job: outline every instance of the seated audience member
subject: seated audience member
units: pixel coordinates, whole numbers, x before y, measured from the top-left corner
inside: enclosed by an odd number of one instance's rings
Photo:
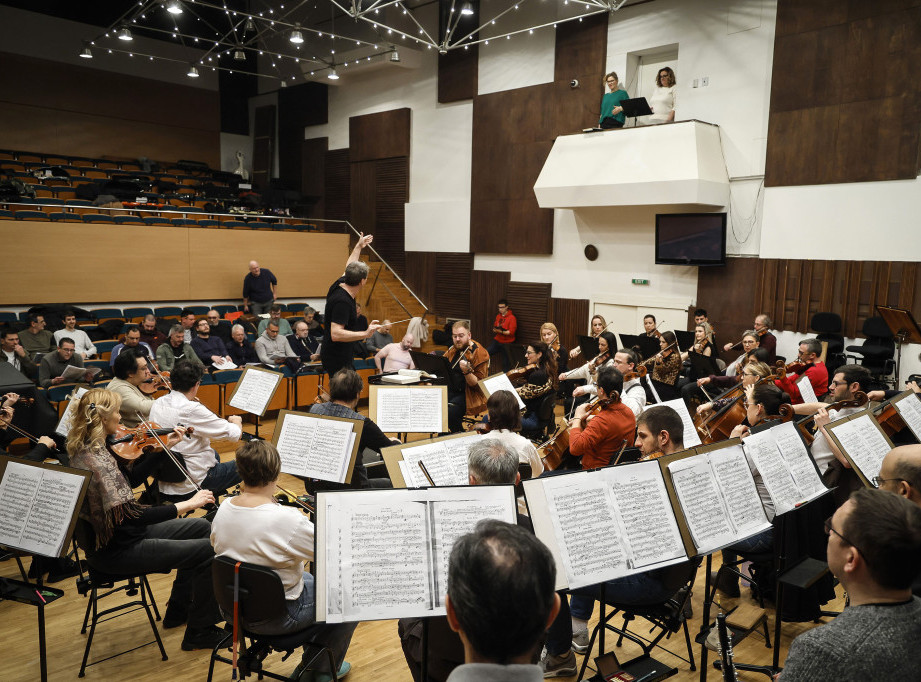
[[[160,460],[160,455],[143,455],[129,465],[114,458],[105,445],[106,436],[116,434],[121,407],[119,395],[105,389],[93,388],[78,401],[67,445],[73,466],[93,472],[80,517],[89,520],[95,538],[84,548],[89,565],[102,572],[131,575],[141,573],[177,570],[163,621],[163,627],[169,628],[187,625],[181,646],[184,651],[214,648],[227,634],[214,625],[221,619],[212,587],[211,563],[214,555],[209,539],[210,525],[204,518],[178,518],[215,500],[209,490],[200,491],[188,501],[154,506],[142,506],[137,503],[132,489],[142,484]],[[165,441],[170,447],[183,436],[183,429],[176,429]],[[122,355],[116,365],[133,358],[137,351],[129,350]]]
[[[915,680],[921,665],[921,599],[912,595],[911,587],[921,568],[921,508],[898,495],[884,490],[860,489],[826,521],[828,567],[847,592],[849,602],[841,614],[828,623],[800,634],[792,643],[779,679],[783,682],[822,680]]]
[[[798,360],[803,368],[800,372],[788,372],[783,379],[779,379],[774,383],[789,395],[793,405],[804,403],[804,399],[797,384],[801,376],[807,377],[816,397],[821,398],[828,392],[829,379],[826,365],[819,358],[822,351],[821,343],[815,338],[808,338],[800,342],[798,348]]]
[[[367,353],[373,355],[388,345],[394,343],[392,333],[392,328],[390,320],[385,319],[382,323],[380,328],[375,331],[370,338],[364,341],[364,345]]]
[[[136,348],[128,348],[118,356],[113,367],[114,378],[107,386],[108,390],[118,395],[122,421],[127,428],[136,428],[140,422],[138,415],[145,420],[149,418],[149,414],[155,398],[142,392],[139,387],[143,384],[151,382],[151,376],[147,360]]]
[[[195,335],[194,330],[196,319],[194,311],[189,308],[185,308],[181,310],[179,322],[183,330],[183,338],[184,342],[190,344]]]
[[[306,322],[300,320],[294,323],[294,333],[287,336],[289,345],[298,357],[302,363],[318,362],[320,358],[319,353],[319,340],[315,337],[309,336],[309,328]]]
[[[88,359],[97,354],[97,350],[87,334],[83,330],[76,328],[76,314],[72,311],[66,311],[63,319],[65,327],[58,330],[53,333],[53,337],[56,344],[60,342],[61,338],[67,337],[73,340],[75,347],[75,355],[84,360]]]
[[[374,357],[374,361],[378,372],[385,371],[396,371],[400,369],[414,369],[415,367],[411,354],[411,350],[414,340],[413,334],[407,333],[403,338],[400,343],[390,343],[378,350]]]
[[[200,488],[211,490],[215,496],[241,481],[234,461],[221,462],[218,454],[211,446],[211,439],[238,441],[242,434],[242,419],[237,414],[223,420],[195,398],[204,372],[203,367],[181,359],[176,364],[171,373],[172,392],[157,399],[150,410],[150,420],[165,428],[178,426],[193,427],[192,434],[170,449],[181,457],[190,477]],[[189,499],[194,495],[196,488],[183,475],[177,483],[159,479],[159,490],[171,501]]]
[[[262,318],[258,325],[257,334],[260,335],[265,331],[269,323],[273,322],[279,327],[279,331],[283,336],[287,336],[291,334],[292,330],[287,320],[281,317],[281,307],[276,304],[269,309],[269,318]]]
[[[554,590],[556,573],[555,563],[548,549],[531,533],[520,527],[494,520],[485,520],[478,523],[475,532],[459,537],[450,555],[446,604],[448,624],[461,637],[465,652],[465,664],[455,669],[448,678],[449,682],[492,680],[541,680],[541,669],[531,663],[535,658],[547,627],[556,618],[560,599]]]
[[[574,417],[570,421],[570,451],[573,456],[581,458],[582,468],[586,470],[598,467],[607,466],[625,444],[629,445],[634,439],[636,420],[631,409],[620,400],[623,383],[623,375],[612,366],[604,366],[597,372],[595,381],[597,394],[601,404],[601,410],[592,417],[588,417],[588,406],[584,404],[577,406]],[[582,419],[587,419],[584,427]]]
[[[145,357],[152,359],[154,358],[154,353],[149,345],[141,341],[140,329],[134,325],[129,325],[126,330],[124,341],[116,345],[112,350],[110,358],[110,366],[114,365],[116,358],[120,355],[123,350],[130,348],[136,349]]]
[[[147,314],[140,326],[140,339],[142,343],[146,343],[155,353],[161,345],[167,341],[167,336],[156,328],[156,317],[152,314]]]
[[[323,334],[323,327],[316,318],[317,311],[313,308],[309,306],[305,308],[303,320],[308,325],[309,335],[312,337],[317,337],[322,338]]]
[[[57,352],[45,354],[41,359],[39,371],[39,385],[45,388],[65,382],[63,375],[66,367],[71,366],[83,369],[83,360],[76,355],[74,341],[68,337],[62,337],[58,343]],[[92,382],[93,372],[86,372],[81,379],[86,382]]]
[[[206,318],[209,325],[211,337],[220,339],[222,343],[226,344],[230,342],[231,326],[226,324],[221,324],[221,320],[220,315],[217,310],[212,309],[208,311]]]
[[[532,478],[539,476],[544,470],[543,464],[535,447],[530,441],[519,434],[522,421],[518,401],[510,391],[501,390],[493,393],[489,396],[486,406],[488,415],[489,431],[484,437],[499,440],[507,447],[517,453],[519,464],[530,464]]]
[[[450,629],[446,617],[425,618],[401,618],[398,627],[402,648],[415,682],[421,681],[422,641],[422,622],[428,620],[429,628],[428,651],[428,679],[434,682],[444,682],[452,670],[464,663],[464,647],[457,634]],[[494,432],[490,432],[490,436],[480,440],[471,447],[468,456],[468,481],[470,485],[490,485],[517,484],[520,480],[517,453],[497,438],[493,438]],[[518,513],[518,525],[533,532],[531,521],[527,516]],[[515,403],[513,396],[506,391]]]
[[[169,337],[167,342],[160,345],[156,354],[156,359],[158,367],[161,372],[171,371],[175,363],[179,360],[184,359],[188,360],[194,364],[202,364],[190,343],[183,341],[185,331],[181,324],[176,324],[171,327]]]
[[[218,338],[210,336],[211,328],[206,318],[197,322],[196,329],[196,337],[192,340],[191,345],[195,353],[204,366],[209,366],[213,363],[221,363],[232,360],[227,353],[225,343]]]
[[[45,323],[44,316],[39,314],[31,314],[28,319],[29,321],[29,327],[20,333],[20,343],[32,361],[37,363],[36,356],[37,353],[48,353],[54,350],[54,341],[52,333],[45,329]]]
[[[356,411],[363,385],[362,377],[353,370],[348,368],[338,371],[329,381],[329,402],[311,405],[309,412],[314,414],[363,420],[364,424],[358,446],[358,450],[350,484],[339,484],[322,481],[317,481],[315,489],[330,490],[345,488],[392,488],[389,480],[385,478],[369,479],[363,458],[363,451],[367,449],[379,454],[382,448],[400,443],[399,439],[393,439],[386,437],[374,421]]]
[[[231,330],[231,341],[227,345],[227,351],[234,363],[241,367],[247,364],[259,363],[259,359],[253,346],[246,337],[245,329],[240,324],[234,324]]]
[[[240,624],[248,629],[263,635],[278,635],[294,633],[308,628],[304,641],[331,648],[340,680],[352,668],[344,659],[357,624],[315,624],[315,577],[305,570],[304,562],[314,562],[314,526],[309,517],[298,509],[279,505],[274,497],[281,468],[281,459],[274,445],[267,441],[255,440],[241,444],[236,453],[236,462],[243,484],[242,494],[223,500],[211,525],[211,541],[216,555],[270,568],[279,576],[285,588],[286,610],[270,621]],[[332,679],[326,658],[322,656],[317,679]],[[290,679],[299,680],[304,667],[309,662],[307,646],[297,669]]]
[[[268,366],[277,369],[287,364],[286,360],[291,359],[299,364],[296,353],[292,349],[285,336],[280,334],[279,326],[274,322],[270,321],[265,330],[255,341],[255,350],[259,361]]]
[[[30,358],[28,354],[21,344],[19,333],[9,328],[5,328],[0,335],[0,362],[7,362],[15,369],[31,381],[36,381],[38,374],[38,367]]]

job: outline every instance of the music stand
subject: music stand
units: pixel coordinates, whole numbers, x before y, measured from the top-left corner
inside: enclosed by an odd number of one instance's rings
[[[901,348],[903,343],[921,343],[921,330],[910,311],[886,306],[877,305],[876,309],[887,325],[897,343],[896,349],[897,353],[895,375],[897,384],[900,378]]]
[[[636,125],[636,118],[639,116],[651,115],[653,113],[645,97],[639,97],[637,98],[623,100],[620,104],[626,117],[632,117],[634,120],[634,128]]]
[[[673,330],[680,348],[690,348],[694,342],[694,333],[692,332],[680,330]]]
[[[451,365],[446,357],[439,355],[434,355],[418,351],[410,351],[416,369],[421,370],[438,378],[431,381],[432,385],[447,385],[450,391],[459,392],[465,389],[465,385],[459,380],[460,378],[451,369]]]
[[[697,373],[697,377],[706,377],[712,375],[717,375],[721,373],[714,357],[705,355],[694,351],[688,351],[688,359],[692,367]]]
[[[643,358],[650,358],[657,354],[660,350],[659,338],[647,336],[646,334],[641,334],[637,336],[636,345],[638,345]]]
[[[583,358],[589,361],[596,357],[599,352],[599,343],[597,338],[589,336],[581,335],[577,337]]]

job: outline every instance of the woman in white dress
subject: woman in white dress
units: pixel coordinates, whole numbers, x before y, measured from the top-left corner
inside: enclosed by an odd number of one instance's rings
[[[667,66],[660,69],[657,74],[655,91],[649,104],[653,113],[648,119],[649,124],[658,124],[675,121],[676,97],[676,78],[673,69]]]

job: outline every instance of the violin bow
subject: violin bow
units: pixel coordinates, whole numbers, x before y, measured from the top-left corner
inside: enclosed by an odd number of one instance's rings
[[[142,417],[138,411],[136,415],[140,421],[140,425],[148,431],[160,445],[187,480],[199,493],[202,489],[190,476],[184,464],[180,462],[178,458],[160,437],[152,427],[149,422]]]

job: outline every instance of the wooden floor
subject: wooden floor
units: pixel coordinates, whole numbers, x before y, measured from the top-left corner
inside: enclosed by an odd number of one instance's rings
[[[158,682],[165,680],[206,680],[210,651],[184,652],[180,647],[184,628],[165,630],[160,627],[169,660],[162,661],[156,645],[152,644],[90,667],[85,675],[87,680],[128,680]],[[48,672],[50,681],[76,679],[87,637],[79,634],[87,601],[77,593],[74,578],[52,585],[65,591],[65,596],[46,608],[46,630],[48,642]],[[395,620],[361,623],[355,633],[346,659],[352,664],[351,682],[408,681],[412,679],[404,661]],[[0,678],[6,682],[39,680],[39,657],[35,608],[8,601],[0,603],[0,641],[4,660]],[[136,612],[99,625],[94,639],[90,662],[97,661],[153,639],[144,612]],[[765,647],[762,637],[753,634],[737,645],[735,651],[736,661],[758,664],[770,664],[773,651]],[[149,579],[162,615],[169,592],[172,576],[155,574]],[[704,576],[702,567],[692,599],[695,617],[692,623],[692,638],[701,627]],[[699,680],[699,671],[691,672],[687,663],[661,651],[655,657],[679,668],[679,674],[672,679],[682,681]],[[811,623],[784,623],[781,644],[781,664],[793,637],[815,625]],[[297,653],[283,663],[277,654],[266,660],[267,669],[284,674],[291,673],[297,662]],[[0,577],[19,579],[16,563],[12,560],[0,563]],[[664,642],[668,649],[679,654],[686,654],[683,638],[679,634]],[[628,642],[616,653],[622,661],[640,653],[636,645]],[[299,492],[304,488],[299,480],[283,476],[282,485],[293,492]],[[230,667],[219,663],[215,677],[219,680],[230,680]],[[260,425],[260,436],[269,438],[275,423],[267,420]],[[232,457],[232,446],[215,443],[224,460]],[[838,599],[825,607],[838,612],[844,607],[840,587]],[[741,673],[739,680],[766,680],[763,675]],[[711,680],[721,679],[711,665],[707,678]],[[773,638],[773,609],[768,609],[770,627]],[[722,600],[727,609],[740,600]],[[748,590],[743,588],[741,601],[749,601]],[[694,656],[699,659],[700,647],[694,646]],[[638,625],[634,630],[646,635]],[[608,639],[608,649],[614,644]],[[112,600],[124,599],[113,595]]]

